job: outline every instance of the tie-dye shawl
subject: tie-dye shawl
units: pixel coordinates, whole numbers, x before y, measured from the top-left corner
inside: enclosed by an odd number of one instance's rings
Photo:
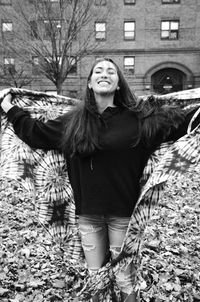
[[[69,273],[74,276],[74,290],[77,290],[76,296],[80,296],[81,301],[88,301],[89,297],[95,293],[99,293],[103,301],[110,301],[108,296],[115,295],[115,301],[118,301],[118,290],[114,281],[114,272],[120,270],[122,266],[126,265],[133,260],[137,272],[140,262],[140,252],[144,230],[152,215],[156,206],[160,199],[165,183],[170,177],[174,177],[193,169],[194,165],[199,161],[200,151],[200,127],[198,127],[184,136],[174,143],[163,143],[158,150],[151,155],[144,171],[141,181],[141,193],[136,206],[132,214],[129,225],[119,257],[114,261],[109,262],[99,270],[97,274],[90,277],[87,273],[83,252],[81,246],[75,213],[75,208],[72,190],[68,179],[67,166],[63,154],[57,151],[48,151],[32,149],[20,140],[14,133],[12,126],[7,120],[6,115],[2,113],[1,120],[1,159],[0,163],[1,167],[0,178],[2,182],[9,179],[13,181],[13,188],[16,183],[26,192],[30,198],[35,200],[36,208],[38,219],[51,233],[53,237],[59,237],[63,242],[69,261],[68,265]],[[18,105],[29,111],[32,117],[38,118],[44,121],[55,118],[68,110],[78,102],[78,100],[59,96],[55,96],[33,91],[13,88],[1,91],[0,95],[0,99],[10,91],[14,96],[13,103]],[[193,92],[195,100],[200,97],[200,91],[193,90],[186,98],[189,99]],[[80,274],[85,277],[80,290],[80,281],[76,287],[76,280]],[[175,95],[177,101],[183,104],[181,93]],[[135,289],[140,288],[136,280],[134,284]],[[165,96],[167,102],[173,98]],[[186,104],[194,102],[187,100]]]

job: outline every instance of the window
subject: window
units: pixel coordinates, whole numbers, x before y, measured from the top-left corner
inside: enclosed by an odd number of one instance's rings
[[[60,32],[61,26],[61,21],[59,20],[45,20],[43,21],[44,23],[44,38],[47,39],[54,33],[54,34],[58,34]]]
[[[2,38],[7,40],[11,40],[13,37],[13,23],[11,22],[2,22]]]
[[[33,57],[33,64],[35,65],[39,65],[39,58],[37,57]]]
[[[13,30],[13,26],[12,22],[2,22],[2,32],[4,33],[8,32],[12,32]]]
[[[125,74],[134,74],[135,66],[135,57],[130,57],[131,56],[127,57],[124,57],[124,70]]]
[[[55,6],[56,8],[59,4],[59,0],[50,0],[50,4],[51,4],[53,8]]]
[[[165,4],[173,4],[180,3],[180,0],[162,0],[162,3]]]
[[[104,22],[96,22],[95,25],[95,34],[96,40],[105,40],[106,38],[106,23]]]
[[[68,96],[71,98],[77,98],[77,91],[73,90],[71,90],[70,92],[69,90]]]
[[[39,59],[36,55],[35,57],[32,57],[32,71],[33,75],[38,75],[40,73],[39,66]]]
[[[77,62],[75,57],[70,57],[69,59],[70,69],[69,73],[72,74],[76,74],[77,72]]]
[[[36,21],[35,20],[31,20],[30,22],[30,26],[31,36],[33,39],[37,39],[38,37],[38,26]]]
[[[124,0],[124,4],[126,5],[127,4],[135,4],[136,2],[136,0]]]
[[[65,63],[67,62],[68,67],[68,71],[70,75],[74,75],[77,74],[77,62],[76,57],[72,56],[65,56],[64,60],[66,59],[66,62],[64,61]],[[54,62],[58,61],[57,62],[60,67],[62,62],[61,60],[62,60],[61,56],[57,56],[57,58],[55,58]],[[53,60],[50,58],[46,58],[47,61],[51,62]]]
[[[161,39],[166,40],[177,40],[179,36],[179,21],[175,20],[172,20],[168,21],[161,21]]]
[[[15,72],[15,62],[14,58],[10,57],[5,57],[4,60],[4,73],[7,75],[16,73]]]
[[[44,20],[44,38],[47,39],[50,37],[51,29],[50,22],[48,20]]]
[[[0,0],[0,5],[4,5],[7,6],[5,5],[11,6],[12,4],[12,0]]]
[[[104,0],[95,0],[95,5],[97,6],[101,6],[106,5],[106,2],[108,1]]]
[[[127,40],[134,40],[135,38],[135,21],[125,21],[124,24],[124,39]]]

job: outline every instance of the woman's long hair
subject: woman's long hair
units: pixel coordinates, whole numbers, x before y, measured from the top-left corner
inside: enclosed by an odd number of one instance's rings
[[[84,101],[80,102],[76,107],[67,114],[66,119],[66,126],[64,132],[62,146],[63,144],[63,150],[72,156],[76,154],[90,154],[96,150],[101,148],[99,142],[99,131],[102,122],[99,116],[94,94],[93,90],[88,87],[94,68],[100,61],[108,61],[115,65],[119,79],[118,85],[119,89],[115,91],[114,100],[115,105],[121,108],[125,108],[133,112],[138,119],[138,139],[134,146],[142,139],[148,146],[151,142],[151,138],[155,136],[161,128],[161,135],[160,139],[163,140],[167,137],[172,127],[177,128],[184,119],[184,113],[180,108],[173,106],[169,106],[163,105],[163,99],[158,101],[155,97],[151,96],[144,100],[139,101],[129,88],[129,86],[117,64],[109,58],[102,58],[97,60],[96,60],[92,67],[87,80],[87,84]]]

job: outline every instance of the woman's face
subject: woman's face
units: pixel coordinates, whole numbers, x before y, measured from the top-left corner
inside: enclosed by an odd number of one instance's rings
[[[107,95],[113,95],[118,87],[119,78],[118,75],[117,70],[115,66],[112,62],[106,61],[102,61],[98,63],[97,63],[94,68],[89,82],[88,87],[94,91],[94,94]]]

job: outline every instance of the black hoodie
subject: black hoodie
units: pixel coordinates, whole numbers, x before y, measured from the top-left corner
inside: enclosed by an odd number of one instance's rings
[[[162,127],[159,128],[159,134],[152,139],[152,144],[148,145],[141,140],[134,146],[138,138],[139,129],[138,120],[135,114],[127,109],[121,109],[117,107],[109,107],[99,116],[103,121],[101,131],[99,135],[101,149],[97,150],[92,154],[82,154],[71,157],[66,155],[69,178],[74,194],[76,209],[76,214],[101,215],[112,215],[124,217],[129,217],[132,213],[140,193],[140,180],[145,166],[150,155],[154,150],[163,140]],[[54,149],[60,149],[65,118],[66,117],[62,116],[54,120],[50,120],[45,123],[31,118],[29,113],[14,105],[7,114],[9,120],[13,125],[15,133],[32,148],[38,148],[47,150]],[[188,124],[195,110],[187,114],[184,120],[176,129],[172,127],[169,131],[165,141],[170,140],[176,140],[186,133]]]

